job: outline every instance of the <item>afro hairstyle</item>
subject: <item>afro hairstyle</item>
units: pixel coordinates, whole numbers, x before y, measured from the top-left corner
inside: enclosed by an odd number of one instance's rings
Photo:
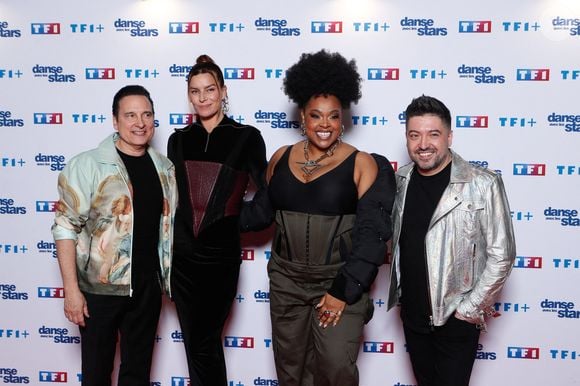
[[[284,93],[302,109],[313,96],[330,95],[337,97],[343,108],[348,108],[352,102],[358,102],[361,96],[361,79],[354,60],[348,61],[338,53],[332,53],[322,50],[315,53],[303,53],[298,61],[287,70],[283,83]]]

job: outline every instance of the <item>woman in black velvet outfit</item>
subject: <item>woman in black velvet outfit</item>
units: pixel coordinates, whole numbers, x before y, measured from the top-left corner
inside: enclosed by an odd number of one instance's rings
[[[240,230],[255,230],[246,219],[252,217],[250,212],[256,209],[251,203],[244,203],[243,199],[250,177],[259,190],[265,186],[263,174],[266,167],[265,146],[262,136],[256,128],[238,123],[225,115],[227,104],[227,91],[221,69],[207,55],[201,55],[188,74],[188,98],[196,114],[195,122],[184,128],[176,130],[168,139],[168,156],[176,166],[176,174],[179,191],[179,203],[175,219],[174,252],[171,280],[172,298],[175,303],[184,339],[191,385],[226,385],[227,379],[221,334],[236,293],[241,259]]]

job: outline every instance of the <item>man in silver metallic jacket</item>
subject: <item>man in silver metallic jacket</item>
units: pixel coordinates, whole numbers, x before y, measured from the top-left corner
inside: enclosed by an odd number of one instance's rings
[[[477,349],[480,331],[485,329],[485,316],[495,316],[494,303],[512,268],[515,257],[515,243],[509,207],[501,176],[490,170],[472,165],[450,149],[453,135],[449,109],[440,101],[426,95],[413,100],[406,110],[406,146],[412,162],[396,171],[397,193],[393,210],[392,263],[388,305],[389,309],[399,303],[407,347],[416,379],[419,386],[468,386]]]

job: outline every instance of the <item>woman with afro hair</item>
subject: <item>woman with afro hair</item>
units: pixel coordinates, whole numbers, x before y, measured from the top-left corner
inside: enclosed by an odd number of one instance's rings
[[[354,60],[348,61],[341,55],[323,50],[312,54],[302,54],[299,61],[288,69],[284,83],[284,91],[299,109],[304,139],[292,145],[282,147],[273,154],[267,169],[270,201],[274,209],[276,227],[268,269],[270,284],[270,308],[274,355],[279,385],[358,386],[358,370],[356,364],[364,324],[372,317],[373,308],[368,292],[386,255],[386,243],[392,234],[390,217],[395,191],[394,171],[385,157],[360,151],[343,141],[344,125],[342,111],[361,98],[360,79]]]

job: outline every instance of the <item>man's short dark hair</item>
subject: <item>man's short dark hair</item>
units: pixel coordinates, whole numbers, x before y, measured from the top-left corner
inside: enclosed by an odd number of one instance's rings
[[[119,108],[119,104],[121,99],[127,96],[136,95],[141,95],[146,97],[149,101],[151,105],[152,111],[154,114],[154,105],[149,92],[143,86],[139,85],[129,85],[125,86],[118,91],[117,92],[114,97],[112,107],[112,112],[114,117],[118,117]]]
[[[406,109],[405,113],[406,117],[406,126],[408,123],[409,119],[416,116],[431,115],[435,115],[441,119],[445,127],[451,130],[451,117],[450,112],[443,102],[433,97],[423,95],[413,99]]]

